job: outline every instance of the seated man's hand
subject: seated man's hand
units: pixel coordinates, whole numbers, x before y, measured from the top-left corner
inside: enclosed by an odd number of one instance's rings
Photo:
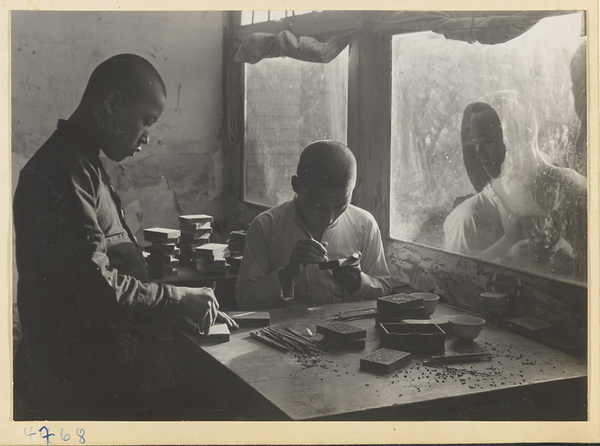
[[[317,264],[328,260],[326,246],[313,239],[303,239],[297,241],[293,247],[289,262],[287,266],[283,268],[283,273],[286,278],[292,279],[298,275],[302,270],[303,265],[312,264]]]
[[[201,334],[207,334],[217,318],[219,305],[212,288],[206,287],[197,288],[187,287],[179,287],[178,289],[181,297],[177,308],[184,322],[192,331],[196,330]]]
[[[356,291],[360,288],[361,284],[361,271],[360,264],[356,264],[349,266],[343,266],[332,270],[332,274],[335,280],[339,282],[342,286],[352,293]]]

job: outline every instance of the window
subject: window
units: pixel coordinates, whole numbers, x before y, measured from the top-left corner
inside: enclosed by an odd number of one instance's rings
[[[346,142],[348,48],[329,64],[310,63],[287,58],[265,59],[254,65],[246,65],[246,112],[244,154],[244,197],[247,202],[271,207],[293,197],[290,180],[295,171],[300,153],[304,147],[315,140],[330,139]]]
[[[461,143],[461,123],[466,105],[476,101],[496,103],[494,98],[513,96],[532,106],[530,114],[525,107],[497,110],[501,116],[507,153],[502,169],[516,169],[519,154],[525,152],[522,134],[537,130],[536,137],[540,153],[545,162],[558,166],[567,167],[586,175],[585,147],[575,145],[580,124],[574,105],[570,68],[571,57],[586,37],[581,37],[582,16],[578,13],[544,19],[522,35],[506,43],[495,45],[470,44],[446,39],[441,35],[430,32],[394,36],[392,43],[392,101],[390,235],[395,238],[457,252],[456,247],[450,247],[444,225],[452,211],[464,200],[478,194],[471,182],[466,170]],[[585,241],[585,229],[579,226],[578,241],[569,240],[562,257],[555,264],[540,261],[521,266],[527,269],[569,277],[585,275],[585,263],[580,260],[579,270],[568,257],[575,244]],[[483,238],[492,236],[488,230],[481,227],[474,237]],[[586,219],[585,209],[579,208],[578,220]],[[482,251],[461,252],[461,254],[478,256]],[[503,201],[506,210],[512,206]]]
[[[241,22],[242,26],[251,24],[256,23],[279,20],[284,18],[291,17],[296,15],[300,15],[312,12],[313,11],[277,11],[273,10],[269,11],[265,10],[255,10],[253,11],[242,11]]]

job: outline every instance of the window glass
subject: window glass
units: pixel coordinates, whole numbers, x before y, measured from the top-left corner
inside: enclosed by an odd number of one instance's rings
[[[244,152],[244,195],[246,201],[267,206],[273,206],[293,197],[290,181],[295,171],[300,152],[311,142],[323,139],[334,139],[345,143],[347,130],[347,93],[348,49],[345,49],[336,59],[327,64],[310,63],[288,58],[265,59],[254,65],[246,65],[246,118]]]
[[[487,45],[448,40],[442,35],[430,32],[393,36],[392,62],[392,138],[390,235],[395,238],[531,270],[583,280],[586,273],[586,220],[585,189],[568,190],[568,185],[585,183],[587,167],[586,159],[585,106],[582,114],[575,111],[585,94],[572,87],[571,64],[577,49],[586,41],[582,35],[582,13],[544,19],[522,35],[504,44]],[[499,116],[505,149],[504,161],[485,159],[486,150],[500,156],[501,150],[484,142],[492,136],[483,135],[478,146],[474,146],[472,129],[468,128],[461,144],[461,124],[466,107],[473,102],[482,102],[491,106]],[[493,172],[493,162],[501,173]]]

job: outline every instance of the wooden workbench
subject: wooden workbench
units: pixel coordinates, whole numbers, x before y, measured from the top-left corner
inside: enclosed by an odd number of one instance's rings
[[[188,337],[183,338],[191,353],[198,355],[198,364],[211,369],[231,391],[229,406],[239,410],[231,419],[288,420],[577,420],[585,420],[587,416],[587,367],[585,358],[577,358],[494,326],[485,326],[480,335],[473,343],[461,344],[451,335],[446,336],[446,354],[486,351],[495,355],[492,360],[478,363],[455,364],[444,367],[430,367],[423,364],[424,356],[414,356],[409,364],[396,372],[380,376],[358,370],[360,358],[380,348],[373,318],[349,322],[367,330],[366,347],[364,351],[327,353],[316,357],[304,357],[276,350],[249,337],[250,328],[232,332],[230,342],[210,346],[198,344]],[[343,310],[366,307],[375,303],[357,302],[313,308],[294,306],[271,311],[271,325],[282,324],[304,332],[309,328],[318,340],[314,324]],[[455,315],[457,311],[439,304],[433,317]]]

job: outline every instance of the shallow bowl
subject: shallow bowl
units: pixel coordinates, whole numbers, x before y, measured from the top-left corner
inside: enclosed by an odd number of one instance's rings
[[[411,292],[411,296],[422,297],[425,316],[431,316],[435,312],[439,299],[439,295],[433,293],[420,292],[412,293]]]
[[[450,331],[461,340],[467,341],[471,341],[478,337],[486,321],[482,318],[474,316],[460,315],[449,318]]]

